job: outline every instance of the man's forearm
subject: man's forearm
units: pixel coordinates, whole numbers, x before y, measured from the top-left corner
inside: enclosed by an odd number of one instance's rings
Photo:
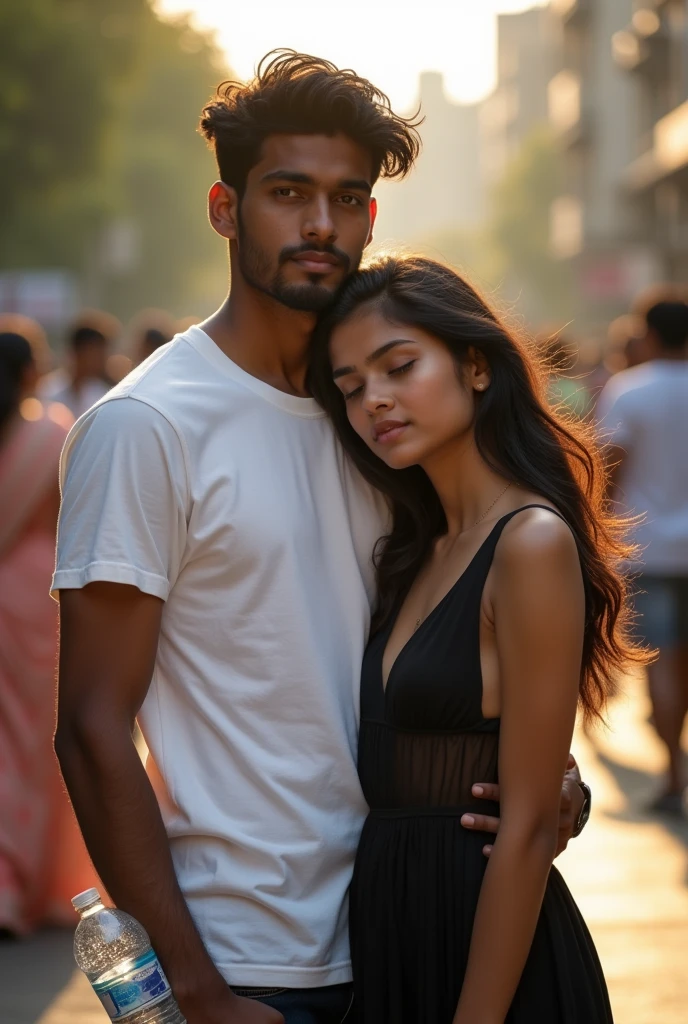
[[[116,905],[134,916],[146,929],[178,997],[196,988],[202,979],[213,980],[217,973],[202,943],[176,879],[167,837],[155,795],[127,729],[114,727],[109,722],[107,727],[91,731],[77,725],[59,727],[56,739],[56,749],[66,784],[92,860],[103,882]]]

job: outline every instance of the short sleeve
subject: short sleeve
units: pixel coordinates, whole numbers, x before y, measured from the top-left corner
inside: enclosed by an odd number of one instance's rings
[[[53,593],[65,589],[79,589],[96,580],[134,585],[141,591],[166,600],[177,575],[184,552],[189,508],[187,468],[183,445],[175,427],[161,412],[142,401],[127,396],[106,401],[81,418],[68,436],[62,456],[60,472],[62,499],[58,529],[56,568],[51,589]]]

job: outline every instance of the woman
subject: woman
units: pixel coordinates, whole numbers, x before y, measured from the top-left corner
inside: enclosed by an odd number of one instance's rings
[[[600,716],[615,672],[626,660],[643,658],[627,638],[623,583],[613,566],[625,551],[618,526],[604,511],[598,458],[581,426],[565,426],[547,409],[542,383],[527,352],[469,285],[447,268],[424,258],[382,259],[352,278],[314,337],[312,391],[331,415],[343,443],[367,479],[388,495],[393,509],[393,524],[376,555],[379,603],[362,671],[359,774],[371,812],[364,826],[351,891],[351,944],[359,1017],[366,1024],[596,1024],[612,1021],[605,982],[589,933],[559,873],[551,867],[555,850],[560,792],[578,704],[588,720]],[[488,862],[482,853],[485,837],[462,828],[461,816],[480,809],[471,785],[480,780],[500,781],[502,826]]]
[[[59,455],[72,417],[62,405],[45,408],[32,396],[38,374],[28,341],[18,333],[0,332],[0,604],[0,934],[23,934],[39,923],[73,923],[68,898],[96,880],[60,780],[52,745],[55,716],[55,669],[57,653],[57,606],[48,595],[54,562],[55,531],[59,505],[58,472]]]

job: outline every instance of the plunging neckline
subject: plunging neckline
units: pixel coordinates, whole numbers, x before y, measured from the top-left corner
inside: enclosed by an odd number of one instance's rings
[[[416,637],[420,635],[426,625],[444,605],[471,569],[479,556],[503,521],[511,518],[520,512],[533,508],[538,508],[546,510],[555,514],[566,523],[565,519],[560,512],[551,506],[538,503],[530,503],[505,514],[497,520],[461,573],[445,594],[411,634],[399,650],[391,666],[386,679],[384,677],[384,659],[390,637],[403,606],[403,602],[392,619],[385,635],[380,664],[380,681],[382,688],[383,696],[386,697],[390,682],[398,663]]]
[[[384,677],[384,659],[391,634],[403,607],[403,602],[394,616],[386,633],[380,664],[380,677],[384,696],[386,696],[393,673],[400,659],[414,639],[420,635],[426,625],[446,602],[467,574],[503,519],[512,513],[508,513],[496,522],[458,577],[439,601],[411,634],[399,650],[391,666],[386,679]]]

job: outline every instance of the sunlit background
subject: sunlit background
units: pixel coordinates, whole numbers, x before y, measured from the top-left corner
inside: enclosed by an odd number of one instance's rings
[[[662,281],[684,288],[688,280],[688,3],[684,0],[447,0],[352,0],[348,3],[202,0],[1,0],[0,16],[0,311],[33,316],[46,332],[54,365],[64,356],[66,329],[82,305],[112,313],[110,377],[117,380],[131,366],[143,308],[156,307],[156,326],[200,320],[220,304],[227,289],[226,251],[206,222],[206,194],[217,170],[197,130],[200,109],[223,78],[249,79],[263,54],[279,46],[315,53],[372,79],[403,114],[421,108],[423,153],[407,181],[376,185],[380,208],[375,245],[414,247],[454,263],[488,294],[510,320],[541,341],[556,335],[569,363],[551,392],[577,415],[592,417],[596,394],[612,374],[632,362],[639,298]],[[618,1024],[685,1024],[688,1020],[688,824],[651,815],[646,808],[660,787],[665,755],[652,727],[644,677],[625,680],[607,731],[577,735],[574,748],[594,793],[593,822],[562,858],[562,866],[593,932],[608,978]],[[103,1017],[82,977],[74,973],[68,932],[43,931],[22,943],[0,943],[0,1021],[4,1024],[97,1024]]]
[[[447,95],[456,102],[471,103],[483,99],[495,86],[497,71],[497,13],[518,12],[539,5],[517,0],[448,0],[429,0],[421,6],[412,0],[367,2],[357,0],[344,6],[327,4],[312,0],[304,0],[288,5],[272,0],[260,4],[260,17],[250,17],[225,0],[156,0],[156,8],[164,15],[192,11],[194,25],[213,30],[230,66],[242,80],[251,77],[260,58],[272,48],[288,46],[307,53],[322,55],[341,66],[350,66],[379,85],[400,110],[416,103],[419,77],[423,71],[436,70],[444,76]]]
[[[215,306],[227,283],[222,247],[205,222],[203,208],[215,167],[196,129],[199,110],[224,77],[249,78],[265,52],[284,45],[327,57],[375,80],[402,113],[422,109],[424,152],[405,183],[379,183],[377,244],[401,243],[441,255],[462,268],[505,309],[532,329],[566,327],[588,362],[614,355],[620,341],[607,325],[630,308],[639,292],[655,281],[685,278],[688,263],[686,66],[686,4],[681,0],[566,0],[529,4],[520,0],[467,0],[383,3],[354,0],[345,7],[304,0],[286,6],[272,0],[248,7],[220,0],[109,0],[66,0],[55,23],[42,16],[28,35],[20,31],[22,5],[13,0],[0,13],[4,114],[0,168],[0,308],[39,309],[55,345],[65,319],[81,304],[104,306],[126,319],[142,306],[168,307],[177,316],[204,316]],[[37,11],[50,9],[55,0],[35,0]]]

